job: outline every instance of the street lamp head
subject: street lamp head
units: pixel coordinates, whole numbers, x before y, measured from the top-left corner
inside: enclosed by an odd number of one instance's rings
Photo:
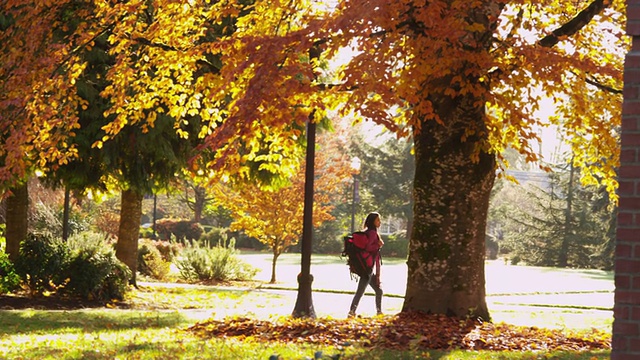
[[[350,166],[352,170],[352,174],[356,175],[360,173],[361,165],[361,161],[357,156],[352,158]]]

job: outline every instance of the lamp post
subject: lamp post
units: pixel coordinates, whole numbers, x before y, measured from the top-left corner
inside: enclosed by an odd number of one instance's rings
[[[355,232],[355,219],[356,205],[359,200],[358,193],[359,195],[358,188],[358,176],[360,172],[361,166],[361,160],[357,156],[351,159],[351,167],[353,179],[353,193],[352,200],[351,223],[351,233]]]
[[[303,224],[303,231],[301,245],[301,271],[297,278],[298,282],[298,291],[296,303],[292,315],[295,319],[304,317],[311,318],[316,317],[312,299],[312,286],[313,277],[310,271],[310,267],[312,247],[313,229],[313,224],[312,220],[313,210],[314,176],[315,143],[316,125],[312,120],[312,115],[307,125],[307,140],[304,197]]]

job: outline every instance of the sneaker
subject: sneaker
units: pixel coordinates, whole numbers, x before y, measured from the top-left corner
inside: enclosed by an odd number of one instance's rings
[[[355,311],[351,310],[350,312],[349,310],[348,317],[349,318],[354,318],[356,316]]]

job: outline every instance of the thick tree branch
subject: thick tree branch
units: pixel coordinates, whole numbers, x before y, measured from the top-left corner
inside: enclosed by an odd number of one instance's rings
[[[115,21],[107,26],[95,35],[69,52],[68,56],[60,62],[56,68],[52,71],[49,77],[51,80],[62,68],[62,67],[70,61],[72,57],[82,50],[87,48],[87,46],[97,40],[97,38],[112,30],[116,23]]]
[[[570,36],[576,33],[589,23],[589,22],[607,6],[609,5],[610,1],[600,0],[594,0],[587,8],[583,10],[571,20],[540,40],[538,44],[544,47],[552,47],[556,45],[562,37]]]
[[[587,83],[603,91],[608,92],[619,95],[623,94],[623,91],[600,83],[595,79],[589,78],[585,78],[586,83]]]
[[[579,13],[571,20],[540,40],[538,44],[544,47],[553,47],[562,39],[560,38],[573,35],[579,31],[591,21],[595,16],[603,11],[610,4],[610,0],[594,0],[590,5]],[[589,84],[596,87],[601,90],[616,94],[621,94],[622,90],[611,87],[600,83],[595,79],[589,78],[585,78],[585,81]]]
[[[582,77],[586,83],[595,87],[599,89],[600,90],[614,94],[619,95],[623,94],[623,90],[615,88],[611,86],[603,84],[600,80],[595,77],[588,74],[582,75],[574,71],[571,72],[578,78]]]

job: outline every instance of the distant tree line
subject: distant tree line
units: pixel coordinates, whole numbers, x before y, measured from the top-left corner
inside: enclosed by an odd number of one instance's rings
[[[518,185],[504,179],[498,181],[493,194],[488,231],[492,238],[499,244],[501,256],[507,257],[512,264],[523,263],[528,265],[579,268],[596,268],[609,270],[613,269],[613,253],[615,237],[615,207],[611,202],[606,190],[601,187],[581,185],[577,177],[578,170],[569,160],[569,164],[555,168],[553,173],[549,173],[549,188],[543,189],[537,186],[524,184]]]

